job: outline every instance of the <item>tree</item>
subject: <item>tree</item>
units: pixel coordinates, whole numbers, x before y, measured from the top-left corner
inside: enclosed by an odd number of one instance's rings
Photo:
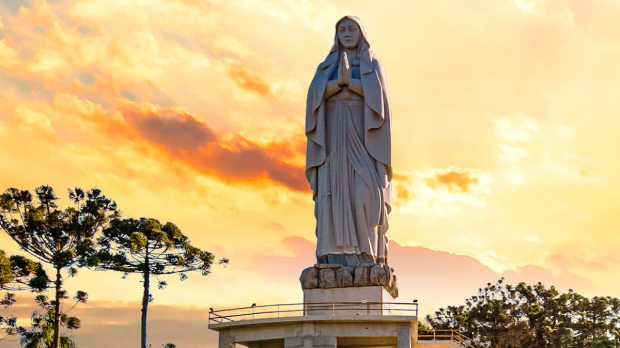
[[[501,278],[496,284],[489,283],[485,288],[480,288],[478,294],[467,299],[465,305],[441,308],[432,316],[427,316],[427,321],[437,329],[447,328],[460,330],[474,339],[477,346],[508,348],[522,347],[545,348],[559,347],[568,348],[603,347],[616,347],[620,341],[620,300],[610,297],[596,297],[589,299],[570,290],[566,293],[561,293],[552,286],[548,288],[541,283],[530,285],[521,282],[515,286],[506,284]]]
[[[25,251],[38,260],[51,266],[56,273],[53,282],[54,298],[51,302],[51,324],[53,329],[52,348],[60,348],[61,344],[60,330],[62,317],[62,301],[68,297],[63,287],[64,281],[63,275],[74,276],[77,272],[76,266],[82,266],[89,256],[96,253],[94,237],[107,223],[112,218],[118,216],[116,203],[103,195],[99,189],[92,189],[87,192],[79,188],[69,190],[69,197],[73,205],[64,209],[59,209],[56,202],[58,198],[50,186],[40,186],[35,189],[36,201],[30,191],[11,188],[0,196],[0,227]]]
[[[6,253],[0,249],[0,289],[6,291],[0,300],[0,306],[9,307],[15,303],[16,299],[13,291],[17,291],[30,290],[36,292],[41,292],[48,288],[49,280],[47,275],[41,264],[28,259],[22,256],[14,255],[10,257],[6,257]],[[9,336],[17,333],[16,318],[11,316],[4,316],[0,315],[0,341]]]
[[[16,328],[21,337],[20,342],[23,348],[37,348],[52,347],[55,343],[54,339],[55,323],[55,311],[53,303],[44,295],[40,295],[35,298],[35,301],[43,311],[35,311],[32,316],[32,328],[28,329],[22,327]],[[81,323],[78,318],[69,316],[65,313],[62,313],[60,319],[60,326],[72,330],[80,328]],[[59,341],[59,348],[77,348],[76,344],[70,336],[61,335]],[[87,296],[85,292],[77,292],[75,299],[75,303],[73,307],[79,303],[86,302]]]
[[[148,306],[152,299],[150,289],[152,276],[157,277],[159,290],[163,288],[168,284],[159,276],[178,274],[181,280],[185,280],[189,271],[200,271],[203,276],[209,275],[214,259],[214,255],[191,245],[189,240],[175,224],[169,222],[163,225],[157,220],[148,218],[132,219],[116,219],[111,221],[108,227],[103,230],[102,237],[98,239],[100,250],[99,254],[92,260],[91,264],[96,265],[99,269],[119,271],[127,275],[131,273],[141,274],[143,283],[141,326],[141,348],[147,348],[147,320]],[[228,259],[220,259],[219,263],[227,263]]]

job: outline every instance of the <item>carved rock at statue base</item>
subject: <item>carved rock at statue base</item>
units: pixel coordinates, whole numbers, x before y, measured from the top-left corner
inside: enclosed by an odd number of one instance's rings
[[[371,285],[377,285],[388,284],[389,286],[389,280],[386,273],[384,268],[382,264],[377,264],[370,269],[369,281]]]
[[[335,269],[328,268],[324,268],[326,269],[321,269],[319,272],[319,284],[320,288],[333,288],[337,287],[336,278],[336,274],[334,270]]]
[[[310,267],[303,270],[300,277],[300,281],[303,289],[307,289],[316,288],[319,286],[319,278],[318,280],[319,270],[314,267]]]
[[[385,264],[366,264],[355,267],[349,267],[333,264],[317,264],[312,267],[306,268],[302,273],[300,277],[300,282],[303,289],[325,288],[323,289],[335,288],[360,287],[375,286],[383,286],[392,297],[396,298],[398,293],[396,279],[393,268]]]
[[[394,298],[398,297],[398,291],[397,282],[397,278],[394,274],[390,283],[390,287],[385,289],[390,293],[390,295]]]
[[[337,286],[340,287],[349,287],[353,286],[353,276],[354,268],[352,267],[342,267],[336,271],[336,278]]]
[[[355,268],[354,282],[354,286],[360,287],[363,286],[368,286],[369,284],[369,271],[368,267],[363,266],[359,266]]]
[[[372,286],[382,286],[394,299],[398,294],[398,288],[396,284],[396,276],[393,268],[385,264],[369,264],[371,263],[355,267],[350,267],[334,264],[317,264],[311,267],[304,269],[299,278],[302,289],[313,289],[320,288],[324,289],[357,287]]]
[[[383,265],[387,279],[387,288],[393,287],[392,286],[393,279],[394,277],[394,269],[389,266],[390,265],[385,264]]]

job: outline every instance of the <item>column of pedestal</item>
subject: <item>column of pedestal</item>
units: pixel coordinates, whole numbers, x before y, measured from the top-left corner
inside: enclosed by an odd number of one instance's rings
[[[412,326],[408,324],[400,326],[397,332],[397,348],[411,348],[412,346]]]
[[[284,344],[285,348],[337,348],[337,341],[336,337],[330,336],[307,336],[305,337],[289,337],[285,338]]]
[[[234,337],[232,337],[228,331],[220,331],[219,334],[218,348],[235,348],[235,342]]]

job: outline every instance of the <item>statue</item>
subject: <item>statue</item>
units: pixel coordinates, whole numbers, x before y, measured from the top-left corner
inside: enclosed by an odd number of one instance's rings
[[[359,17],[345,16],[337,22],[334,45],[324,61],[319,65],[309,88],[306,113],[307,158],[306,165],[306,175],[312,189],[315,206],[317,245],[317,264],[330,264],[352,267],[387,264],[387,243],[388,217],[391,207],[391,146],[390,133],[391,113],[386,81],[381,62],[374,56]]]

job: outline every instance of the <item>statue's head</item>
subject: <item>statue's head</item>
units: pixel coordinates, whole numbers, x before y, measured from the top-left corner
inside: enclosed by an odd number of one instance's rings
[[[373,71],[373,61],[372,54],[368,40],[361,20],[355,16],[343,16],[336,24],[335,28],[334,43],[328,55],[325,59],[319,66],[318,70],[324,70],[337,65],[339,60],[340,54],[343,49],[357,49],[361,56],[361,61],[360,65],[363,72],[367,73]]]
[[[338,21],[336,25],[337,36],[341,46],[348,49],[356,48],[359,42],[361,34],[361,29],[357,21],[355,21],[349,16],[347,16]]]

